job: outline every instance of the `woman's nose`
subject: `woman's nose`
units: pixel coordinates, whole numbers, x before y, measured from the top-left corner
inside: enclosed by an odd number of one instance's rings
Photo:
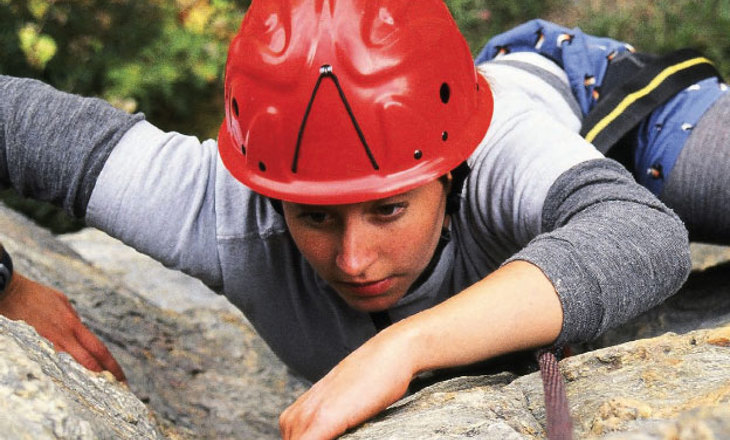
[[[374,263],[377,258],[376,243],[376,235],[370,226],[358,221],[347,221],[343,227],[339,251],[336,257],[336,264],[339,270],[348,276],[355,277],[365,274],[366,270]]]

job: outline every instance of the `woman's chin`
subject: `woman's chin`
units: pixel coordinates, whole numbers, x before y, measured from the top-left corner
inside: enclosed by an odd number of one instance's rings
[[[383,311],[391,308],[398,302],[403,295],[393,294],[389,294],[372,297],[365,297],[340,294],[341,298],[352,308],[362,312],[371,313]]]

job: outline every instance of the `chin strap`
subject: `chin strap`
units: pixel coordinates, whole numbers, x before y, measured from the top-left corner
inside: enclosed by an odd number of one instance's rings
[[[369,313],[371,319],[375,327],[377,332],[379,332],[392,325],[392,321],[386,309],[383,311],[373,312]]]

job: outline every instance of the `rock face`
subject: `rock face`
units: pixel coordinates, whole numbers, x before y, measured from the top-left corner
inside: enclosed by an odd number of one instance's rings
[[[654,339],[641,340],[603,349],[566,359],[561,362],[561,370],[565,378],[576,438],[617,439],[730,439],[730,326],[717,329],[691,332],[685,335],[668,334]],[[455,379],[427,388],[389,408],[383,415],[343,438],[349,439],[442,439],[446,438],[511,439],[543,439],[545,420],[542,386],[538,373],[518,377],[508,374]]]
[[[66,293],[86,324],[106,343],[127,374],[129,389],[117,383],[110,377],[86,372],[65,354],[57,355],[24,324],[4,320],[0,325],[0,390],[3,394],[0,405],[0,438],[155,438],[156,432],[163,438],[187,439],[208,438],[261,439],[278,438],[278,414],[304,390],[304,385],[290,374],[236,311],[218,308],[198,308],[179,313],[162,309],[150,303],[141,294],[86,262],[68,246],[12,211],[0,206],[0,240],[13,256],[15,266],[26,275]],[[12,404],[5,396],[13,396]]]
[[[211,309],[240,315],[239,311],[223,296],[213,293],[201,281],[174,270],[167,269],[160,263],[140,253],[96,229],[87,228],[78,232],[59,236],[60,240],[96,267],[102,269],[108,276],[112,277],[160,308],[181,313],[196,309]]]
[[[35,439],[54,438],[90,439],[103,438],[161,438],[160,434],[146,406],[132,395],[126,387],[112,380],[106,375],[92,375],[66,355],[56,355],[52,347],[29,326],[11,322],[0,315],[0,428],[3,438],[31,438]]]
[[[59,240],[0,205],[0,240],[12,253],[19,271],[67,293],[87,325],[108,345],[125,370],[130,386],[119,384],[107,374],[88,373],[65,354],[56,354],[29,326],[0,318],[0,433],[7,438],[220,438],[253,439],[278,438],[277,416],[306,386],[291,375],[247,325],[240,313],[222,300],[189,280],[169,279],[163,268],[143,260],[90,230]],[[693,248],[698,270],[679,294],[666,303],[588,345],[573,348],[584,353],[561,360],[576,438],[615,439],[730,439],[730,268],[727,248]],[[349,439],[458,439],[544,439],[545,416],[542,387],[538,373],[521,376],[502,374],[459,378],[438,383],[398,402],[378,417],[343,437]],[[196,288],[192,299],[174,293]]]

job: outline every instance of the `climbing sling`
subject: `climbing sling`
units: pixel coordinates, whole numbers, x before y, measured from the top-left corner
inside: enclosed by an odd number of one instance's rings
[[[720,76],[712,62],[693,49],[681,49],[661,57],[654,57],[649,55],[628,53],[623,57],[614,61],[609,67],[606,75],[609,84],[605,84],[601,91],[601,98],[584,119],[580,134],[606,156],[619,157],[622,152],[615,151],[614,147],[620,147],[622,138],[638,125],[658,107],[683,90],[704,79]],[[614,78],[618,79],[619,83],[611,84],[610,82]]]

